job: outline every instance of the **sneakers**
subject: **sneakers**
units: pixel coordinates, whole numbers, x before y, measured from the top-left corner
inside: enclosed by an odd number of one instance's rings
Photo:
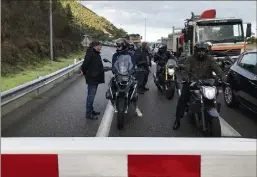
[[[97,120],[99,118],[93,115],[90,116],[86,116],[86,119]]]
[[[86,117],[87,119],[96,120],[98,119],[97,115],[100,115],[100,112],[93,111],[92,114],[93,115],[87,116]]]

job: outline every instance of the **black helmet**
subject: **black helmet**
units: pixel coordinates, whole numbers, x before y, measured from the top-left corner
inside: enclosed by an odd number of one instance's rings
[[[198,59],[201,60],[203,59],[207,52],[209,47],[207,43],[203,42],[197,42],[194,47],[194,52]]]
[[[129,44],[129,49],[132,50],[136,49],[135,48],[134,44],[132,43]]]
[[[122,38],[120,38],[116,40],[116,44],[117,52],[119,52],[123,51],[127,49],[129,45],[126,39]]]
[[[165,45],[160,45],[158,50],[160,53],[164,53],[167,49],[167,46]]]

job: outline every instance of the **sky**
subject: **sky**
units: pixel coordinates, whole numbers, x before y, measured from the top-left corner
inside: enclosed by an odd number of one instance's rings
[[[180,28],[184,27],[184,20],[191,17],[191,12],[193,12],[197,15],[200,15],[204,10],[211,9],[216,9],[216,17],[229,17],[242,18],[245,23],[252,23],[252,32],[257,33],[256,28],[256,5],[257,7],[256,1],[80,1],[83,5],[90,9],[99,15],[104,17],[107,19],[117,27],[122,28],[129,33],[138,33],[142,35],[145,41],[145,18],[146,20],[146,41],[155,41],[163,37],[167,37],[169,33],[172,33],[172,27]]]

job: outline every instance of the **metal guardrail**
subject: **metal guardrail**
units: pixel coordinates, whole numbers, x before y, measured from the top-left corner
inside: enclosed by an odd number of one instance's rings
[[[77,62],[76,63],[64,68],[57,71],[48,75],[40,77],[39,78],[21,85],[6,91],[2,92],[1,93],[1,106],[3,106],[34,91],[58,79],[80,67],[83,61],[84,60]]]

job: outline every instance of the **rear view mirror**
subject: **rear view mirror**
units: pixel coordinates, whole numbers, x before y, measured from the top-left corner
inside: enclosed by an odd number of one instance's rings
[[[111,63],[108,59],[104,58],[103,61],[106,62]]]
[[[251,28],[251,23],[249,23],[247,24],[246,33],[246,37],[251,37],[252,33]]]

